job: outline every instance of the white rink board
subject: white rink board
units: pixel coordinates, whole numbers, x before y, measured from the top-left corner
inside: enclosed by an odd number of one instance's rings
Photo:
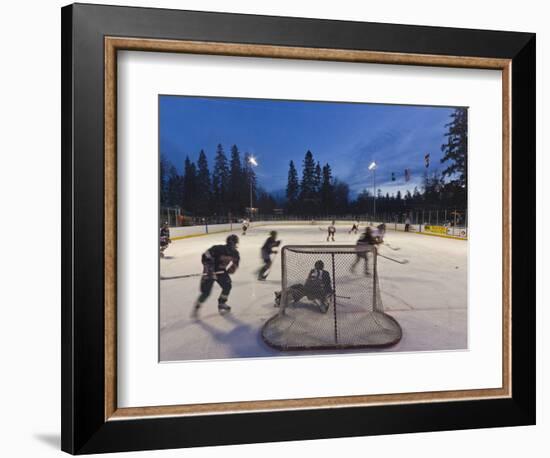
[[[337,63],[122,52],[119,57],[118,125],[119,129],[118,236],[118,398],[120,407],[253,400],[486,388],[501,386],[501,187],[501,80],[499,71],[411,67]],[[468,287],[470,300],[469,319],[469,350],[456,352],[383,353],[354,355],[224,360],[158,364],[158,265],[157,260],[158,94],[199,95],[290,99],[469,106],[469,147],[470,225]],[[290,373],[296,374],[292,384],[283,382]],[[475,198],[477,192],[484,194],[484,201]]]

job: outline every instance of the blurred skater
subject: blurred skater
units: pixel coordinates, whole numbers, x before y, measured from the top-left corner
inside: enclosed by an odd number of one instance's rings
[[[171,242],[170,236],[170,232],[169,227],[167,222],[166,222],[161,226],[160,231],[160,256],[164,258],[164,252],[165,250]]]
[[[271,231],[269,236],[266,240],[261,248],[261,257],[264,263],[263,267],[259,270],[258,275],[258,280],[262,281],[266,280],[267,277],[272,264],[271,255],[278,252],[273,248],[280,246],[281,241],[276,239],[277,237],[277,231]]]
[[[352,227],[349,232],[350,234],[352,233],[357,234],[359,229],[359,220],[355,220],[355,221],[352,226]]]
[[[328,226],[327,231],[328,231],[326,240],[327,242],[331,240],[332,241],[333,241],[334,243],[335,239],[334,237],[336,232],[335,221],[332,221],[332,224]]]
[[[369,269],[368,258],[368,252],[371,246],[375,246],[380,243],[373,233],[372,227],[368,226],[358,240],[356,244],[357,250],[356,254],[356,258],[350,269],[354,274],[358,263],[362,260],[364,261],[364,275],[370,275]]]

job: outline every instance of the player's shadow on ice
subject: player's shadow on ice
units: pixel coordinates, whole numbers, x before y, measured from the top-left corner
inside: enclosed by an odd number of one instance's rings
[[[232,357],[243,357],[266,356],[266,350],[270,350],[263,341],[261,337],[261,333],[259,329],[243,322],[229,312],[222,317],[226,320],[234,324],[234,328],[227,330],[220,329],[202,320],[198,320],[196,324],[211,335],[216,341],[226,346],[227,349],[231,349]]]
[[[258,281],[258,284],[267,284],[276,285],[280,286],[281,282],[280,280],[265,280],[261,281]]]

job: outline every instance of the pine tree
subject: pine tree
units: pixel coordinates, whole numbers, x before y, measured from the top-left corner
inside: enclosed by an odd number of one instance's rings
[[[179,195],[180,181],[180,177],[175,166],[172,164],[170,164],[168,169],[167,188],[167,205],[170,207],[174,207],[179,205],[178,199]]]
[[[322,171],[322,176],[320,190],[321,204],[323,208],[328,212],[332,212],[334,204],[333,199],[333,182],[331,168],[328,163],[323,166]]]
[[[308,150],[305,155],[303,163],[302,180],[300,186],[300,200],[306,200],[314,198],[315,194],[315,163],[313,158],[313,154]]]
[[[240,212],[242,209],[244,185],[245,185],[243,171],[241,163],[240,153],[237,146],[233,145],[231,149],[230,167],[229,176],[229,191],[228,195],[229,199],[229,208],[235,212]]]
[[[269,214],[273,213],[274,208],[276,208],[276,202],[274,198],[267,192],[260,188],[261,189],[257,189],[258,195],[257,201],[255,205],[259,210],[260,214]]]
[[[338,181],[336,178],[334,181],[334,207],[333,212],[339,214],[343,214],[347,213],[348,209],[349,201],[349,187],[346,183]]]
[[[168,175],[169,169],[171,164],[170,163],[164,154],[161,154],[159,167],[159,171],[160,203],[161,207],[165,207],[169,206],[168,185]]]
[[[201,149],[197,163],[196,189],[197,201],[197,208],[200,213],[205,215],[210,213],[211,195],[211,184],[210,173],[208,167],[208,163],[205,152]]]
[[[195,164],[187,156],[184,163],[183,190],[184,207],[194,213],[198,210],[197,187],[197,173]]]
[[[289,164],[288,180],[287,183],[286,194],[288,211],[291,212],[295,211],[296,205],[300,192],[299,187],[298,175],[293,161],[291,160]]]
[[[314,184],[315,192],[316,194],[320,194],[322,178],[322,174],[321,167],[319,162],[318,161],[315,167],[314,180]]]
[[[214,205],[214,209],[219,213],[228,211],[227,205],[228,201],[229,170],[227,159],[221,144],[218,144],[212,177],[212,190]]]
[[[441,149],[444,154],[441,163],[447,163],[447,168],[442,172],[443,176],[449,177],[452,184],[458,187],[463,188],[466,195],[467,189],[467,146],[468,142],[467,127],[468,121],[466,108],[456,108],[450,116],[452,120],[446,126],[448,131],[444,134],[447,138],[447,142],[441,145]]]

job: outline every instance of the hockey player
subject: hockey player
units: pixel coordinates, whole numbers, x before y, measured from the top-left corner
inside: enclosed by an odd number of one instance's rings
[[[375,231],[373,231],[373,234],[378,244],[380,244],[384,242],[384,238],[386,231],[386,227],[385,223],[381,223],[383,224],[378,225]]]
[[[351,230],[349,231],[350,235],[353,231],[354,234],[357,234],[359,229],[359,221],[357,218],[353,224]]]
[[[243,236],[247,234],[246,233],[249,227],[250,223],[249,219],[244,218],[242,222],[242,234]]]
[[[374,246],[380,243],[374,234],[372,228],[368,226],[358,240],[356,244],[357,250],[356,258],[354,262],[351,267],[351,272],[355,272],[356,267],[360,260],[364,260],[364,274],[368,276],[370,273],[368,267],[368,250],[370,246]]]
[[[333,293],[330,275],[328,271],[324,270],[324,264],[322,260],[315,261],[314,267],[310,272],[304,284],[297,284],[293,285],[288,289],[287,293],[294,303],[299,302],[304,296],[318,305],[322,314],[327,312],[332,301],[332,295]],[[276,304],[280,306],[281,292],[276,292]]]
[[[160,231],[160,256],[164,258],[164,252],[165,250],[171,242],[170,237],[170,232],[169,227],[167,222],[166,222],[161,226]]]
[[[330,238],[333,242],[335,241],[334,236],[336,231],[335,222],[336,221],[332,221],[331,225],[328,226],[327,241],[328,242]]]
[[[215,245],[208,249],[202,256],[201,261],[203,265],[203,272],[200,284],[200,295],[195,304],[192,313],[192,318],[197,318],[200,308],[210,295],[214,282],[218,283],[222,289],[221,293],[218,299],[218,311],[222,314],[230,311],[232,309],[226,303],[228,299],[232,286],[230,275],[236,272],[240,261],[240,256],[237,247],[239,240],[237,235],[232,234],[227,237],[225,245]]]
[[[271,267],[272,263],[271,255],[278,252],[273,248],[280,246],[281,242],[280,240],[276,240],[277,236],[277,231],[271,231],[269,236],[264,243],[261,249],[261,255],[264,265],[258,273],[258,280],[265,281],[268,275],[268,272]]]
[[[409,216],[407,215],[405,219],[405,232],[409,232],[410,228],[411,221]]]

